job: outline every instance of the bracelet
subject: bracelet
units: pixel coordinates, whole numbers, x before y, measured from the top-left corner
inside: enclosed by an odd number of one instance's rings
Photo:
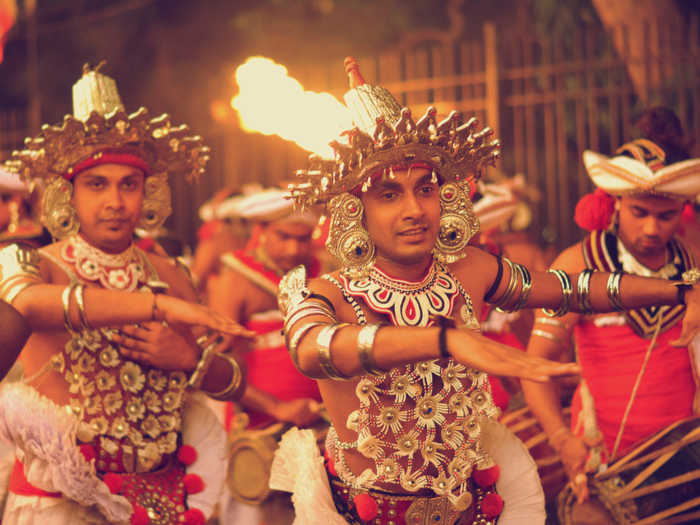
[[[81,284],[76,287],[75,294],[76,301],[78,306],[78,310],[81,323],[83,330],[87,332],[93,332],[88,323],[85,311],[84,297],[84,293],[85,285]]]
[[[242,379],[242,375],[238,363],[231,357],[223,353],[214,353],[213,355],[226,359],[231,364],[232,370],[232,379],[228,386],[221,391],[216,393],[203,390],[207,395],[213,399],[221,401],[227,401],[230,396],[237,390],[240,385]]]
[[[535,318],[534,322],[535,324],[539,323],[554,326],[565,330],[569,330],[572,326],[567,323],[561,322],[548,317],[538,317],[540,318]]]
[[[611,307],[615,312],[624,312],[625,309],[621,302],[620,285],[621,277],[626,272],[620,271],[615,271],[610,274],[607,283],[607,288],[608,300]]]
[[[531,331],[531,335],[542,337],[550,340],[556,343],[561,345],[566,346],[560,338],[546,331],[536,329]]]
[[[211,363],[216,354],[213,350],[223,341],[223,337],[218,337],[215,341],[207,346],[203,351],[201,357],[188,381],[188,386],[191,388],[196,389],[200,388],[205,375],[207,373]],[[198,345],[202,344],[201,337],[197,341]],[[206,338],[209,334],[206,336],[201,336]]]
[[[551,309],[543,309],[543,312],[550,317],[560,317],[566,315],[569,311],[571,307],[573,295],[571,282],[567,273],[561,270],[555,269],[551,269],[546,271],[548,273],[552,273],[556,275],[559,280],[562,287],[562,300],[559,309],[555,311]]]
[[[520,297],[515,307],[511,310],[506,310],[499,307],[496,308],[497,311],[503,313],[513,313],[523,309],[530,297],[532,283],[529,271],[522,265],[515,263],[512,264],[517,270],[523,282]]]
[[[554,433],[548,441],[551,448],[554,449],[558,455],[561,449],[556,446],[557,445],[556,441],[561,434],[568,434],[564,438],[558,445],[563,445],[564,441],[569,437],[573,435],[571,431],[568,427],[562,427]]]
[[[63,313],[64,321],[64,325],[68,332],[73,334],[77,333],[72,324],[70,317],[70,313],[69,309],[70,305],[70,296],[73,291],[80,283],[72,283],[64,289],[62,296]]]
[[[677,299],[679,304],[684,306],[686,305],[685,300],[685,295],[686,285],[675,285],[678,286],[677,296]]]
[[[365,325],[360,331],[357,338],[358,351],[358,355],[361,366],[367,375],[378,377],[386,374],[387,372],[380,369],[374,359],[373,353],[375,338],[378,331],[382,325],[377,323]]]
[[[503,258],[508,265],[510,269],[510,279],[506,289],[501,297],[498,301],[492,304],[497,307],[505,306],[510,300],[514,292],[517,287],[518,279],[519,272],[516,271],[515,267],[511,261],[507,258]]]
[[[447,327],[443,325],[440,328],[438,339],[438,344],[439,350],[441,357],[448,358],[452,357],[448,350],[446,336],[447,331]]]
[[[578,306],[581,314],[586,315],[590,315],[594,314],[590,300],[590,288],[589,290],[591,276],[597,270],[591,269],[584,269],[579,275],[577,286],[577,294]]]
[[[298,363],[298,355],[297,348],[303,337],[312,329],[319,326],[326,326],[326,323],[318,322],[310,322],[297,329],[289,344],[288,348],[291,360],[298,371],[307,377],[314,379],[325,379],[325,376],[321,377],[315,377],[301,370]]]
[[[157,303],[157,294],[153,293],[152,313],[152,321],[156,322],[156,310],[158,310],[159,309]]]
[[[329,318],[334,321],[336,321],[335,314],[325,307],[321,305],[313,305],[296,310],[285,319],[284,328],[285,335],[288,335],[290,328],[300,320],[306,317],[309,317],[315,315],[321,315]]]
[[[341,373],[335,366],[332,361],[330,350],[332,339],[338,329],[349,326],[349,323],[336,324],[327,325],[319,334],[317,338],[318,357],[320,366],[328,378],[338,380],[347,380],[352,379],[352,376],[347,376]]]

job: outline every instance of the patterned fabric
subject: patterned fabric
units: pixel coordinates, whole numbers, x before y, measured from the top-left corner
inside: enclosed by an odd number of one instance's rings
[[[620,260],[617,242],[617,236],[605,231],[595,230],[585,238],[582,244],[583,253],[587,268],[608,272],[623,270],[623,265]],[[658,322],[659,307],[654,307],[638,310],[629,310],[622,314],[630,327],[634,330],[636,334],[645,339],[651,339]],[[677,236],[668,243],[672,262],[677,267],[677,275],[681,275],[685,271],[696,266],[694,258],[690,250],[682,239]],[[672,308],[660,307],[665,310],[661,314],[663,319],[660,334],[669,329],[684,316],[686,307],[682,305],[678,305]]]

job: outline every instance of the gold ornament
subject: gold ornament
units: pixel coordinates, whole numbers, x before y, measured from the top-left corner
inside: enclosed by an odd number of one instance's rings
[[[19,216],[19,204],[15,201],[11,201],[8,206],[9,211],[10,215],[10,222],[7,230],[10,234],[16,232],[19,226],[20,217]]]
[[[171,193],[167,182],[163,179],[153,176],[146,178],[145,185],[145,195],[140,219],[138,227],[150,232],[158,230],[167,218],[172,213],[171,202]]]
[[[68,181],[61,177],[53,180],[49,185],[44,196],[43,205],[42,222],[54,238],[61,240],[74,235],[79,231],[80,224],[74,208],[70,202],[73,191],[73,185]]]
[[[457,261],[465,256],[464,249],[470,239],[479,229],[479,222],[476,217],[472,203],[469,197],[468,190],[464,183],[446,182],[440,187],[440,199],[442,210],[439,232],[434,251],[436,257],[448,264]]]
[[[361,224],[364,209],[360,199],[349,193],[344,193],[332,199],[330,203],[331,217],[330,232],[326,244],[328,251],[340,261],[344,267],[343,273],[350,278],[357,279],[367,276],[375,261],[375,247],[368,233]]]

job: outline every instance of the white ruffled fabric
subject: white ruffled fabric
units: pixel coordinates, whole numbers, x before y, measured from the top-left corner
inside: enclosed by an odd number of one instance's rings
[[[347,521],[336,511],[324,465],[324,461],[317,446],[314,434],[309,430],[300,430],[294,427],[284,435],[274,459],[271,472],[270,488],[293,493],[293,500],[297,517],[293,525],[344,525]],[[504,425],[494,420],[480,422],[482,432],[481,445],[500,468],[501,475],[495,486],[506,504],[498,520],[499,525],[542,525],[545,521],[545,500],[536,466],[523,443]]]
[[[324,464],[324,460],[316,443],[316,438],[311,430],[300,430],[294,426],[283,436],[273,462],[271,470],[270,487],[276,490],[291,492],[296,514],[294,525],[347,525],[346,521],[337,511],[334,504]]]
[[[491,419],[480,423],[482,433],[480,444],[500,468],[500,477],[496,484],[497,491],[504,500],[504,508],[498,520],[498,525],[543,525],[546,517],[545,506],[545,499],[536,465],[522,441],[504,425],[496,420]]]
[[[205,489],[198,494],[188,495],[187,500],[188,507],[200,509],[208,519],[213,513],[215,505],[220,499],[223,490],[227,472],[226,434],[216,415],[208,405],[204,394],[198,391],[188,396],[187,404],[182,416],[182,435],[183,443],[192,446],[196,449],[198,457],[194,463],[186,468],[186,474],[198,474],[205,482]]]
[[[99,523],[106,518],[110,523],[127,524],[133,511],[131,505],[124,497],[111,494],[106,484],[97,477],[94,464],[87,462],[76,444],[77,420],[69,411],[37,393],[34,389],[22,383],[15,383],[3,389],[0,395],[0,440],[9,445],[14,445],[17,457],[24,466],[24,472],[29,482],[36,487],[49,492],[60,492],[85,510],[73,509],[76,514],[80,514],[90,523]],[[50,498],[28,497],[12,497],[17,495],[11,493],[3,523],[14,523],[13,511],[26,505],[36,508],[58,505],[65,498],[39,502]],[[104,516],[99,518],[97,511]]]

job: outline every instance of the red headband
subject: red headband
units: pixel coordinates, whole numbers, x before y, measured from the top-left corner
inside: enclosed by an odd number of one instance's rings
[[[118,153],[98,152],[69,169],[69,172],[62,174],[65,179],[70,180],[79,173],[87,169],[104,164],[117,164],[129,166],[143,170],[146,177],[150,176],[151,170],[147,163],[137,155],[125,153]]]

